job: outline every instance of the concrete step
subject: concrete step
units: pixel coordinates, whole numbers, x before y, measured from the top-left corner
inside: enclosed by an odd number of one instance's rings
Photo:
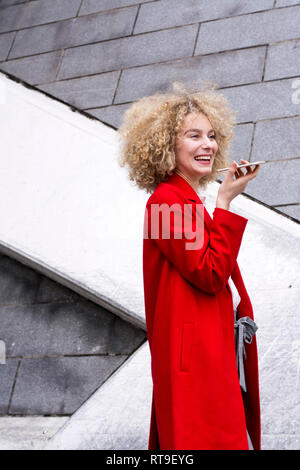
[[[39,450],[43,448],[48,439],[49,439],[68,421],[69,417],[43,417],[39,416],[23,417],[7,417],[5,416],[0,418],[0,450]]]

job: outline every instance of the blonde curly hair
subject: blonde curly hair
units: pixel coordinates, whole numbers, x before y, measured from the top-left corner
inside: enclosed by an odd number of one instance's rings
[[[185,116],[193,112],[205,114],[215,131],[218,147],[211,173],[199,179],[199,186],[203,188],[210,182],[216,180],[217,174],[216,170],[229,164],[229,156],[228,151],[231,140],[234,134],[233,129],[236,124],[235,113],[228,105],[227,99],[215,89],[218,87],[215,83],[207,82],[188,87],[181,82],[173,82],[171,92],[157,93],[151,96],[142,98],[132,104],[125,113],[122,125],[118,130],[118,134],[121,141],[119,163],[123,168],[126,164],[129,169],[129,179],[136,182],[137,186],[149,193],[153,192],[159,183],[167,180],[169,175],[173,173],[176,166],[175,151],[176,139],[181,129]]]

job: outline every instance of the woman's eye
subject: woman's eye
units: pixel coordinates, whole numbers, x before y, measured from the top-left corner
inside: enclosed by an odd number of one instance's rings
[[[211,138],[215,139],[217,137],[214,135],[210,135],[209,138]],[[199,137],[199,135],[191,135],[192,138],[197,137]]]

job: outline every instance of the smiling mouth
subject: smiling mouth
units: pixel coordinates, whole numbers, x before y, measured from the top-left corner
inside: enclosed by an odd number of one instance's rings
[[[199,156],[199,155],[194,157],[194,160],[199,161],[202,163],[210,163],[212,156],[210,155],[205,155]]]

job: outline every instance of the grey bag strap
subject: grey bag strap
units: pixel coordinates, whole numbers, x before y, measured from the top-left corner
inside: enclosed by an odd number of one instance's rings
[[[249,344],[252,342],[252,339],[258,328],[256,324],[250,317],[246,316],[236,320],[237,316],[237,311],[235,308],[234,315],[235,341],[236,356],[237,366],[240,384],[241,388],[246,392],[246,386],[244,366],[244,357],[246,360],[245,342]]]

